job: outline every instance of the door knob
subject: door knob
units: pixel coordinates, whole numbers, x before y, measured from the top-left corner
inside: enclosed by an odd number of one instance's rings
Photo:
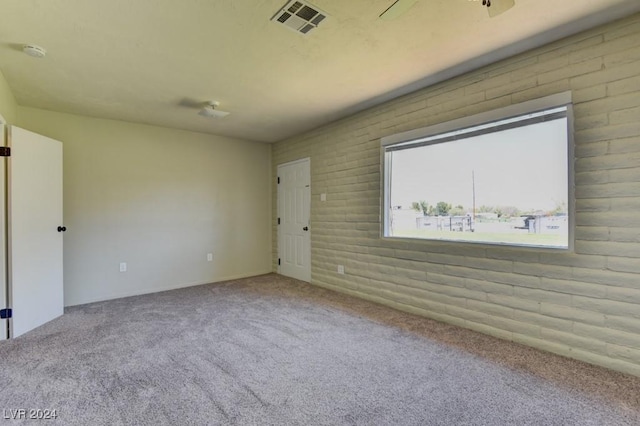
[[[308,231],[308,227],[306,225],[303,229],[304,231]]]
[[[64,226],[58,226],[57,231],[60,232],[65,232],[67,228]]]

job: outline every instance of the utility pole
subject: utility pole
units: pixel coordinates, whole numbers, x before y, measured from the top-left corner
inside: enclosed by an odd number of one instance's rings
[[[475,172],[476,171],[472,170],[472,194],[473,198],[472,217],[472,221],[473,225],[472,230],[475,229],[475,222],[476,204],[475,183]]]

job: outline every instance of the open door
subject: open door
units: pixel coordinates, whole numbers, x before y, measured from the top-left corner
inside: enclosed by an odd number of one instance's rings
[[[8,305],[12,310],[10,325],[10,337],[16,337],[63,314],[63,232],[67,229],[63,227],[62,182],[62,143],[11,125],[8,134],[8,144],[11,150],[7,170],[8,268]]]
[[[0,123],[0,146],[3,156],[0,156],[0,309],[4,308],[8,306],[7,257],[7,236],[6,205],[4,201],[6,198],[6,177],[7,157],[3,155],[9,154],[6,150],[6,126]],[[8,312],[5,310],[0,313],[0,340],[6,340],[9,336],[9,321],[6,317]],[[0,115],[0,122],[5,121]]]

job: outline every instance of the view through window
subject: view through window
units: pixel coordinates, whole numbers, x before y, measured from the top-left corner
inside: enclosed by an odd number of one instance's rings
[[[413,238],[559,248],[568,248],[570,232],[569,197],[569,151],[568,106],[560,106],[530,113],[385,146],[385,237]]]

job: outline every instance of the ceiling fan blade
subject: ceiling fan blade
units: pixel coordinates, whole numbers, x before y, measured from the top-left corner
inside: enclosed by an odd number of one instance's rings
[[[191,108],[195,108],[199,109],[203,107],[204,106],[206,102],[200,101],[202,100],[197,100],[190,98],[182,98],[178,103],[179,106]]]
[[[515,5],[515,0],[491,0],[491,6],[487,8],[490,17],[494,17],[502,13],[503,13],[511,8]]]
[[[202,109],[198,114],[201,116],[206,117],[217,118],[221,118],[225,117],[230,114],[229,112],[215,109],[212,107],[207,106]]]
[[[380,19],[387,20],[392,20],[397,18],[403,14],[411,8],[418,0],[397,0],[379,16]]]

